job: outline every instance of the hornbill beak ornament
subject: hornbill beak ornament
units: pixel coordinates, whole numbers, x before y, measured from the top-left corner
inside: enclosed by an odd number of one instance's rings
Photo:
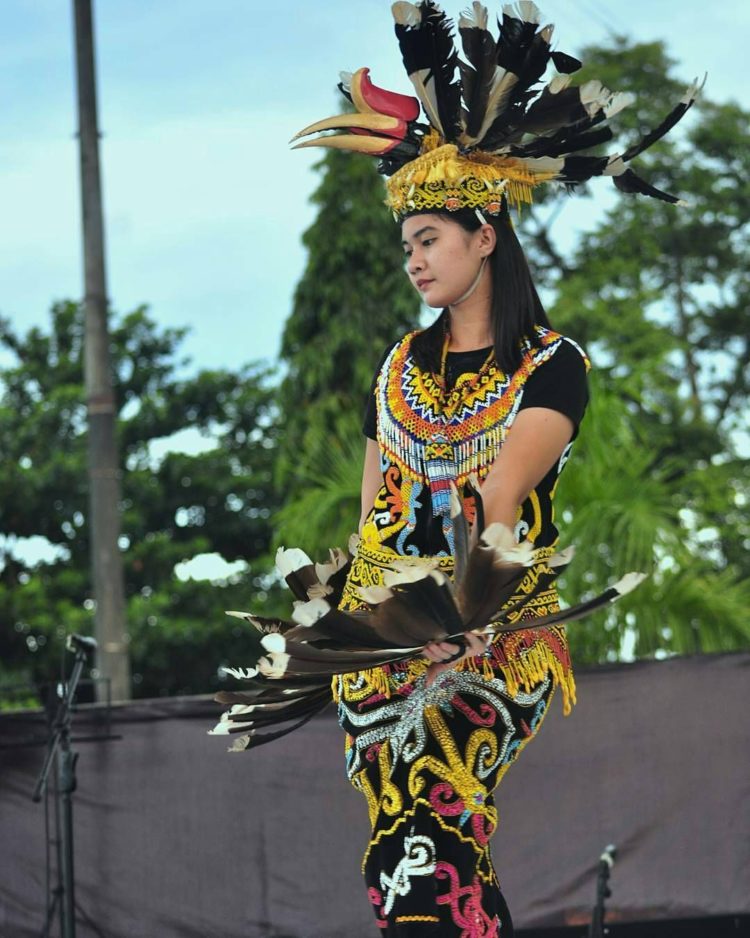
[[[300,138],[330,130],[344,130],[348,133],[323,136],[297,143],[292,149],[298,149],[318,146],[362,153],[375,156],[388,154],[412,138],[412,142],[404,156],[415,155],[419,152],[419,138],[412,132],[420,111],[419,101],[413,97],[385,90],[373,84],[369,77],[369,69],[363,67],[350,75],[342,73],[342,81],[339,87],[355,107],[355,111],[326,118],[309,125],[296,133],[290,143]]]

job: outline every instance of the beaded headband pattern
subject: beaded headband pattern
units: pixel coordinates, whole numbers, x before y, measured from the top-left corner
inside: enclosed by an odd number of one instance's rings
[[[488,9],[477,1],[459,18],[458,26],[464,58],[460,58],[454,44],[454,24],[433,0],[417,3],[395,2],[392,9],[403,62],[417,97],[388,91],[373,84],[367,68],[341,75],[340,89],[355,110],[310,124],[292,139],[321,135],[296,143],[296,148],[318,146],[368,154],[379,158],[379,171],[386,176],[387,203],[397,221],[415,212],[475,209],[494,215],[502,212],[505,201],[516,208],[532,202],[535,186],[554,181],[572,189],[597,176],[610,176],[619,191],[644,195],[677,204],[686,204],[675,196],[654,187],[628,166],[629,162],[668,133],[693,104],[703,84],[695,81],[660,124],[623,152],[606,155],[587,152],[614,138],[608,121],[635,100],[632,94],[612,92],[595,79],[573,86],[570,76],[582,66],[580,60],[551,48],[553,25],[542,26],[539,8],[529,0],[503,5],[497,39],[489,29]],[[557,73],[546,85],[540,83],[551,62]]]

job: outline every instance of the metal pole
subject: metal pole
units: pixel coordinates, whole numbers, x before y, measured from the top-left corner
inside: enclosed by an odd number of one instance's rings
[[[121,481],[115,429],[116,411],[112,388],[107,317],[104,232],[99,160],[93,28],[91,0],[73,0],[75,25],[85,292],[85,376],[88,417],[90,512],[89,523],[94,594],[96,604],[95,625],[98,644],[97,666],[102,676],[110,678],[113,699],[130,700],[130,668],[125,622],[124,577],[118,542],[120,531],[119,509]],[[105,683],[97,683],[98,696],[105,692]]]

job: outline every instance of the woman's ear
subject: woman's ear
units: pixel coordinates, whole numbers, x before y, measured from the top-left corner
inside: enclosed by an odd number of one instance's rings
[[[479,249],[481,257],[487,257],[492,254],[495,249],[497,241],[496,231],[492,225],[485,223],[477,231],[479,238]]]

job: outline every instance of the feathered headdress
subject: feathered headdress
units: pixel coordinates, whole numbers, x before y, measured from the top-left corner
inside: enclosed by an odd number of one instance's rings
[[[552,25],[540,26],[540,10],[529,0],[504,5],[497,40],[489,29],[487,8],[477,1],[460,17],[458,27],[465,60],[460,58],[453,42],[453,23],[432,0],[416,4],[399,1],[392,6],[397,36],[407,72],[418,98],[383,90],[371,82],[367,67],[342,76],[340,87],[356,111],[317,121],[297,133],[294,139],[329,130],[344,131],[297,143],[297,147],[323,146],[380,156],[379,171],[388,176],[386,201],[397,220],[413,212],[472,209],[499,215],[505,199],[516,207],[531,202],[534,186],[553,180],[572,188],[596,176],[611,176],[618,189],[679,204],[680,199],[650,185],[626,164],[666,134],[690,108],[702,86],[695,81],[660,125],[622,153],[595,155],[585,152],[613,138],[608,120],[635,100],[631,94],[612,92],[595,79],[574,87],[569,76],[582,66],[573,56],[551,49]],[[539,84],[551,60],[557,74],[546,85]],[[420,122],[420,106],[428,123]]]

